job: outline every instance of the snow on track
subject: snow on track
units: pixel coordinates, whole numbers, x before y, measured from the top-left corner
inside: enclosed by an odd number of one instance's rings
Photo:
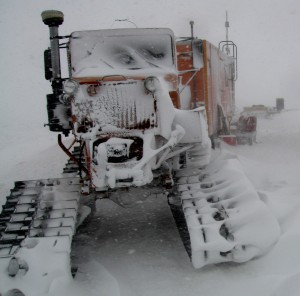
[[[300,154],[300,110],[279,113],[270,119],[260,119],[258,123],[258,144],[233,147],[223,146],[222,150],[229,150],[237,155],[249,179],[259,192],[259,196],[274,213],[278,220],[281,228],[281,235],[278,242],[268,254],[243,264],[229,263],[207,266],[199,270],[193,268],[186,253],[177,231],[170,209],[164,196],[151,196],[134,208],[124,209],[107,200],[97,202],[98,211],[88,224],[82,226],[74,239],[73,252],[78,269],[75,280],[63,278],[57,281],[48,295],[71,296],[80,296],[84,295],[95,296],[109,295],[114,296],[165,296],[200,295],[245,296],[298,296],[300,289],[300,187],[299,182]],[[29,173],[34,179],[43,176],[53,177],[53,171],[61,172],[64,161],[62,156],[56,156],[58,151],[49,140],[49,149],[38,149],[34,141],[25,143],[35,152],[35,161],[30,157],[24,158],[20,164],[11,157],[8,149],[0,155],[9,168],[2,180],[27,179]],[[19,141],[26,141],[26,132],[24,132],[9,145],[18,145]],[[50,163],[51,171],[49,174],[47,164],[37,167],[37,162]],[[3,278],[0,278],[0,287],[3,287]],[[45,153],[52,155],[45,158]],[[27,132],[35,133],[35,129]]]
[[[280,235],[280,230],[279,225],[274,215],[260,199],[254,188],[245,175],[238,160],[233,154],[220,153],[206,168],[195,174],[192,169],[185,169],[179,172],[178,180],[179,184],[178,189],[180,193],[185,216],[190,235],[192,255],[191,255],[193,264],[195,268],[200,268],[208,264],[212,264],[224,262],[244,262],[267,253],[270,249],[277,241]]]

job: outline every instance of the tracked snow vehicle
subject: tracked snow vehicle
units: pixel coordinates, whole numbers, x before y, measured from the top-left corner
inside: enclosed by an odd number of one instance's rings
[[[71,130],[84,156],[85,164],[78,164],[85,175],[83,179],[87,186],[82,190],[99,192],[124,187],[141,186],[151,183],[154,175],[160,174],[166,186],[172,185],[172,169],[175,159],[178,161],[180,154],[196,145],[203,147],[206,157],[203,154],[202,165],[207,164],[209,160],[210,147],[205,120],[205,108],[201,107],[192,111],[177,110],[173,107],[172,98],[177,96],[178,88],[178,77],[176,69],[175,37],[170,29],[132,29],[120,30],[109,30],[74,32],[69,37],[68,48],[70,79],[60,79],[60,69],[53,69],[60,54],[51,48],[45,55],[51,55],[51,64],[46,64],[47,72],[53,72],[48,76],[52,82],[53,94],[48,95],[49,130],[67,133]],[[188,135],[185,131],[186,126],[197,126]],[[59,42],[54,36],[51,43]]]
[[[67,261],[81,203],[90,196],[94,198],[110,198],[122,206],[134,203],[139,200],[142,191],[151,193],[151,188],[160,188],[168,193],[169,203],[184,244],[194,266],[198,269],[208,264],[231,261],[243,262],[266,252],[275,242],[279,234],[278,224],[256,193],[233,155],[221,154],[211,158],[211,147],[218,135],[226,133],[234,102],[235,58],[227,56],[208,42],[193,38],[176,39],[171,29],[117,29],[73,32],[70,36],[60,36],[57,29],[63,22],[63,14],[58,11],[44,11],[42,15],[43,21],[50,29],[50,48],[45,51],[45,78],[51,82],[53,93],[47,95],[48,124],[50,131],[58,132],[58,143],[70,158],[61,179],[55,179],[17,182],[6,203],[0,216],[1,229],[0,252],[7,290],[17,288],[26,293],[25,278],[36,272],[40,272],[45,285],[55,278],[58,269],[66,273],[63,266],[45,268],[33,263],[32,258],[35,248],[45,248],[47,258],[37,258],[49,261],[49,257],[62,256],[63,261]],[[67,50],[69,77],[63,78],[61,74],[60,51],[63,47]],[[72,134],[73,139],[68,147],[62,142],[62,135]],[[222,85],[225,90],[220,91]]]

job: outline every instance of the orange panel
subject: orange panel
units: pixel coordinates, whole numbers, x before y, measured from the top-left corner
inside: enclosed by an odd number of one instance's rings
[[[193,71],[193,60],[191,40],[178,41],[176,46],[177,50],[177,57],[178,69],[180,73],[179,76],[183,85],[187,84],[190,90],[190,108],[192,109],[204,104],[206,108],[209,132],[209,136],[217,136],[226,133],[226,128],[233,114],[234,106],[234,82],[231,78],[231,66],[233,61],[216,47],[207,41],[203,40],[195,39],[196,45],[202,44],[203,60],[203,68],[198,70],[197,72]]]

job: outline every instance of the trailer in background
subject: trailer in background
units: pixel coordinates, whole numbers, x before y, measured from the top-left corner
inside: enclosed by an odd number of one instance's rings
[[[179,84],[180,101],[175,102],[175,106],[185,109],[193,109],[201,106],[205,106],[206,110],[209,135],[213,142],[221,136],[230,135],[230,126],[231,120],[234,114],[235,106],[235,81],[237,77],[236,64],[236,46],[231,42],[225,46],[231,46],[233,55],[227,55],[224,51],[222,43],[219,49],[206,40],[202,40],[197,38],[182,38],[177,40],[176,44],[177,56],[177,64],[179,73],[180,85]]]

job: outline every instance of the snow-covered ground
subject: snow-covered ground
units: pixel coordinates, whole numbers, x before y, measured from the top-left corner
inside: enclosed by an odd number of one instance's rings
[[[280,240],[267,255],[243,264],[224,264],[209,266],[196,270],[192,267],[181,241],[165,197],[161,195],[149,197],[136,207],[127,209],[121,208],[108,200],[97,201],[97,212],[93,219],[79,229],[74,241],[72,254],[74,263],[79,267],[75,281],[62,277],[50,291],[50,295],[88,295],[157,296],[208,295],[237,296],[241,295],[278,296],[299,296],[300,286],[300,186],[299,182],[300,154],[300,110],[284,111],[268,119],[259,119],[258,126],[257,144],[233,147],[223,144],[221,148],[237,154],[247,175],[259,193],[261,198],[275,214],[281,226]],[[32,127],[14,135],[2,133],[0,152],[2,168],[0,178],[1,204],[15,180],[51,177],[59,177],[67,157],[55,146],[56,137],[45,129]]]

